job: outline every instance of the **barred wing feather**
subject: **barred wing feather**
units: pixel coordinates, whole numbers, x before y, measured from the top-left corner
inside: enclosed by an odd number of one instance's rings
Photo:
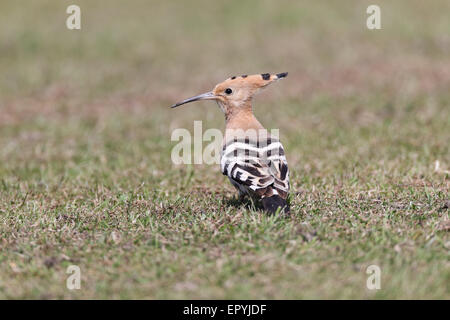
[[[248,139],[231,141],[224,146],[221,155],[221,170],[223,174],[228,176],[232,183],[242,192],[250,194],[255,193],[262,197],[268,197],[277,194],[286,199],[289,188],[289,171],[283,147],[277,139],[272,138],[264,141],[252,141]]]

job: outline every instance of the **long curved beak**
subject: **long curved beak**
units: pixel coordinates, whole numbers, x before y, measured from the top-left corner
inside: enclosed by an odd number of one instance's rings
[[[212,93],[214,92],[207,92],[184,100],[175,104],[170,107],[173,108],[174,108],[184,104],[200,100],[212,100],[216,99],[216,96]]]

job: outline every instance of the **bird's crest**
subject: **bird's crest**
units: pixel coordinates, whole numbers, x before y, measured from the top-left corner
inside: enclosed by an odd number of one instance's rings
[[[266,73],[250,75],[233,76],[220,83],[216,86],[215,90],[219,91],[224,90],[231,86],[238,87],[245,87],[253,89],[256,89],[265,87],[274,81],[282,79],[288,76],[288,72],[273,74]]]
[[[272,74],[267,73],[250,75],[233,76],[216,85],[212,91],[201,94],[184,100],[172,105],[172,108],[174,108],[187,103],[202,100],[215,100],[219,102],[226,103],[228,102],[235,105],[249,100],[260,88],[263,88],[275,81],[285,78],[289,74],[285,71],[284,73]]]

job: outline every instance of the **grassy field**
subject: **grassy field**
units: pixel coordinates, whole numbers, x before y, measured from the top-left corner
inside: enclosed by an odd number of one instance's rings
[[[227,298],[241,299],[364,298],[375,299],[450,298],[449,176],[450,164],[450,1],[376,1],[381,8],[382,30],[366,29],[366,7],[375,1],[215,1],[172,2],[166,1],[76,1],[1,1],[0,12],[0,298],[52,299],[133,298]],[[291,219],[270,217],[237,200],[235,191],[217,165],[172,165],[170,133],[178,127],[192,131],[194,120],[203,120],[203,128],[224,128],[223,115],[214,103],[203,102],[172,110],[167,107],[178,100],[210,90],[215,84],[232,75],[289,71],[289,77],[264,91],[254,101],[255,114],[266,127],[279,128],[291,171]],[[82,30],[72,32],[65,27],[67,5],[77,3],[82,10]],[[82,282],[79,291],[66,289],[67,266],[80,266]],[[381,268],[381,290],[368,290],[366,268],[373,263]]]

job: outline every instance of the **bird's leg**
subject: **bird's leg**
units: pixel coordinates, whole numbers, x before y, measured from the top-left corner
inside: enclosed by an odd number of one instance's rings
[[[238,195],[238,199],[241,203],[242,202],[245,200],[246,194],[246,193],[240,190],[239,191]]]
[[[260,201],[259,198],[255,195],[251,195],[253,196],[249,196],[250,201],[251,205],[251,206],[254,210],[258,210],[258,207],[260,207],[259,202]]]

